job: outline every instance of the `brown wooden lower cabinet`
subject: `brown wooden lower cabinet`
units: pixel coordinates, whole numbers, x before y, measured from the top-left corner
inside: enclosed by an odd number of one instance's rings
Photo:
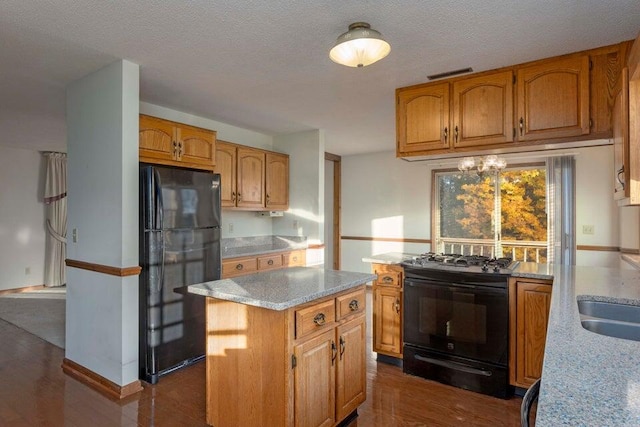
[[[222,262],[222,278],[226,278],[235,277],[262,271],[306,265],[306,250],[302,250],[290,251],[278,253],[273,253],[257,256],[241,257],[224,259]]]
[[[378,276],[373,285],[373,350],[378,353],[397,358],[402,358],[402,341],[403,291],[403,269],[400,265],[372,264],[372,270]]]
[[[509,283],[510,317],[510,383],[515,386],[527,388],[541,377],[550,307],[552,285],[550,281],[527,279],[512,278]]]
[[[356,288],[282,311],[276,311],[207,297],[207,423],[216,427],[241,426],[333,427],[340,423],[366,399],[366,366],[365,285]],[[341,309],[342,301],[348,301],[348,310]],[[307,322],[310,315],[312,326]]]

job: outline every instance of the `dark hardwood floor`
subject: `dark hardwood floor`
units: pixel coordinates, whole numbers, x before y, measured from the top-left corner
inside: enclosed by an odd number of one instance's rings
[[[112,401],[62,372],[61,365],[64,355],[63,350],[0,319],[0,426],[67,426],[71,427],[152,426],[205,426],[205,363],[200,363],[164,377],[156,386],[148,386],[139,394],[121,402]],[[519,410],[521,399],[517,397],[507,400],[497,399],[402,374],[401,368],[376,362],[374,353],[369,352],[367,364],[367,400],[359,409],[359,416],[349,427],[441,426],[519,426]]]

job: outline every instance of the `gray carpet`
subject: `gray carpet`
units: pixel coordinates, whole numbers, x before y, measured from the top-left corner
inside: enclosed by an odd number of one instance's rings
[[[35,291],[10,294],[0,297],[0,318],[61,348],[65,347],[65,314],[66,290],[54,288]]]

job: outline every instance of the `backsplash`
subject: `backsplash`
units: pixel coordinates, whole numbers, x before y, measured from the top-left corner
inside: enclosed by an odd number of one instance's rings
[[[308,248],[307,236],[287,236],[265,235],[263,236],[237,237],[233,238],[221,238],[222,258],[237,257],[257,253],[261,253],[302,249]]]

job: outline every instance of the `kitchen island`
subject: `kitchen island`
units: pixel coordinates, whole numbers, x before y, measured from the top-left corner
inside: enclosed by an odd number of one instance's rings
[[[207,423],[216,427],[237,426],[273,426],[314,425],[333,426],[355,414],[358,406],[366,399],[365,345],[366,339],[365,314],[365,283],[375,279],[375,275],[304,267],[286,268],[189,286],[189,293],[206,296],[207,322],[206,373],[207,401]]]

